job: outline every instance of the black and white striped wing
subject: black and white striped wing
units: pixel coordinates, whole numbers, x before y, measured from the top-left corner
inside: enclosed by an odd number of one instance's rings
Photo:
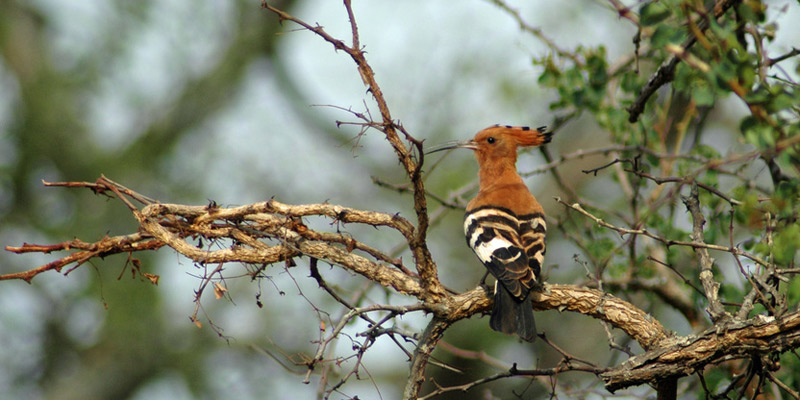
[[[540,213],[535,213],[518,217],[520,238],[529,262],[529,266],[538,282],[540,276],[546,250],[545,238],[546,236],[546,223],[544,215]]]
[[[468,245],[495,278],[517,299],[524,299],[536,283],[538,270],[531,269],[531,261],[526,250],[524,237],[520,234],[521,230],[520,222],[511,210],[491,207],[482,207],[469,211],[465,218],[464,227]],[[533,231],[531,222],[526,222],[527,226],[524,231]],[[537,259],[535,265],[541,265],[541,260]],[[531,244],[531,251],[536,245]]]

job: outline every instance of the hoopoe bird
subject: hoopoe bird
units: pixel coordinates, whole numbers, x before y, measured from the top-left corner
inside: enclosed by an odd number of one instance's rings
[[[479,165],[479,193],[467,205],[464,221],[464,227],[467,243],[491,274],[496,278],[493,307],[490,319],[490,326],[493,330],[509,334],[515,334],[527,341],[533,341],[537,336],[530,295],[531,290],[538,290],[541,267],[544,261],[546,225],[544,212],[541,205],[528,189],[516,169],[517,147],[539,146],[550,142],[552,134],[543,127],[535,128],[495,125],[478,132],[473,139],[446,143],[433,149],[429,153],[456,148],[472,149]]]

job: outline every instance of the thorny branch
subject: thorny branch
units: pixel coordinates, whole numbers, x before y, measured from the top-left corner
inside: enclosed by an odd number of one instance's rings
[[[357,210],[329,204],[289,205],[274,200],[232,208],[224,208],[213,204],[202,206],[154,203],[131,211],[140,224],[140,233],[104,239],[92,244],[77,241],[52,246],[28,245],[6,249],[18,253],[81,250],[50,264],[64,266],[85,261],[94,257],[125,254],[168,246],[200,265],[239,262],[245,263],[246,276],[256,277],[264,268],[248,269],[247,265],[266,265],[288,262],[299,257],[321,260],[357,273],[399,293],[418,298],[422,302],[409,306],[378,305],[362,307],[352,307],[323,341],[315,356],[307,361],[309,369],[324,359],[326,346],[349,321],[356,317],[365,318],[368,313],[382,311],[396,315],[423,310],[434,315],[427,331],[421,336],[412,357],[413,379],[408,381],[407,393],[419,393],[430,354],[447,328],[458,320],[486,312],[491,306],[491,299],[485,288],[481,287],[457,295],[446,295],[438,302],[425,301],[419,278],[408,271],[386,263],[389,257],[355,239],[343,242],[336,234],[314,231],[304,223],[303,218],[321,216],[342,223],[356,223],[391,229],[413,241],[413,228],[403,217],[378,212]],[[658,321],[629,303],[597,290],[566,285],[545,285],[543,292],[534,296],[534,307],[539,310],[555,309],[580,313],[605,321],[624,331],[647,349],[655,349],[671,336]],[[134,191],[121,192],[114,182],[102,177],[93,183],[71,182],[62,186],[86,187],[109,196],[139,197]],[[54,268],[43,266],[26,272],[2,275],[0,279],[22,279],[29,281],[38,274]],[[224,239],[234,240],[233,246],[213,250],[192,242],[219,242]],[[388,330],[377,330],[389,317],[375,322],[368,335],[378,335]],[[221,269],[215,267],[208,277],[221,273]]]
[[[651,238],[668,246],[684,246],[694,248],[700,248],[728,252],[736,256],[743,256],[763,266],[768,266],[766,261],[753,254],[736,247],[728,247],[712,244],[689,241],[684,241],[671,239],[657,235],[645,228],[633,229],[615,226],[596,216],[588,212],[579,203],[570,204],[556,197],[556,201],[569,208],[591,219],[597,224],[601,226],[618,232],[621,237],[627,235],[642,235]]]
[[[514,9],[504,1],[500,0],[489,0],[512,17],[519,25],[521,29],[535,36],[556,53],[559,55],[570,59],[577,64],[582,64],[582,61],[573,54],[560,48],[555,41],[547,37],[544,33],[542,29],[531,25],[523,19],[518,10]]]
[[[800,346],[800,312],[795,312],[780,318],[762,316],[745,322],[731,322],[720,324],[699,334],[676,338],[662,344],[660,348],[632,358],[613,370],[602,374],[607,388],[612,391],[637,384],[656,381],[667,377],[684,376],[700,370],[706,365],[726,360],[749,357],[754,352],[765,354],[776,352],[780,353]]]
[[[415,210],[417,219],[417,227],[414,238],[408,242],[418,270],[425,295],[430,297],[429,301],[435,301],[444,295],[445,290],[439,282],[436,267],[426,243],[426,237],[429,224],[424,184],[421,174],[424,154],[422,150],[422,141],[416,139],[406,131],[402,125],[394,121],[372,68],[366,60],[365,53],[360,44],[357,23],[349,0],[344,1],[351,27],[352,44],[348,46],[344,41],[332,37],[319,25],[313,26],[287,12],[274,7],[262,0],[262,6],[277,15],[283,21],[290,21],[312,32],[334,46],[335,50],[341,50],[347,53],[355,63],[362,80],[373,96],[381,115],[381,124],[377,127],[384,135],[393,148],[412,184]],[[401,139],[401,134],[409,143],[408,147]]]
[[[325,216],[343,223],[360,223],[393,229],[405,236],[412,237],[408,223],[399,216],[350,209],[328,204],[292,206],[271,200],[267,202],[231,208],[213,206],[188,206],[155,203],[133,212],[141,224],[142,232],[113,239],[105,238],[92,245],[78,241],[52,246],[30,245],[7,249],[18,253],[63,251],[77,248],[82,257],[66,256],[54,264],[66,265],[81,262],[88,258],[160,248],[166,245],[201,264],[240,261],[258,264],[272,264],[303,255],[325,260],[358,273],[382,285],[412,296],[422,297],[417,277],[379,262],[374,249],[368,251],[355,240],[346,249],[341,241],[311,230],[302,221],[302,217]],[[565,285],[546,285],[544,291],[535,297],[534,305],[538,310],[555,309],[577,312],[603,320],[623,330],[640,343],[648,352],[633,359],[617,369],[604,372],[594,368],[568,367],[540,370],[512,370],[478,381],[474,385],[513,375],[538,375],[570,370],[600,373],[610,390],[675,375],[674,362],[668,361],[692,356],[695,361],[677,373],[687,374],[721,357],[741,355],[744,351],[760,344],[751,342],[757,337],[768,343],[764,335],[773,336],[779,332],[784,339],[775,351],[798,346],[800,334],[786,334],[800,329],[800,317],[792,313],[781,320],[737,322],[724,328],[727,332],[739,332],[735,339],[741,346],[725,347],[730,335],[701,335],[696,338],[673,338],[659,322],[630,304],[602,292]],[[351,319],[377,311],[388,311],[397,315],[413,311],[427,311],[436,315],[418,344],[412,359],[412,370],[420,370],[410,382],[406,393],[419,393],[424,370],[432,351],[449,325],[463,318],[486,311],[491,305],[485,289],[478,288],[435,304],[430,303],[411,306],[371,306],[351,309],[326,338],[313,358],[308,361],[309,370],[322,361],[326,346]],[[207,240],[236,239],[239,244],[226,249],[213,250],[201,249],[188,241],[199,237]],[[101,177],[94,183],[73,182],[66,186],[84,186],[101,193],[109,191],[120,197],[124,194],[110,181]],[[22,274],[6,274],[1,279],[29,279],[49,269],[40,267]],[[605,224],[608,228],[627,233],[631,231]],[[453,389],[437,388],[435,394]],[[277,240],[275,244],[264,243],[269,239]],[[698,348],[707,349],[699,356]],[[135,193],[129,192],[125,196],[135,197]],[[577,211],[583,210],[578,206],[572,206]],[[708,246],[691,246],[704,249]]]
[[[567,363],[559,363],[556,367],[540,369],[519,369],[516,364],[507,370],[465,384],[445,387],[436,384],[437,388],[426,395],[419,398],[420,400],[429,399],[444,393],[451,392],[465,392],[475,387],[501,379],[518,376],[526,377],[549,376],[556,376],[563,373],[573,371],[578,371],[592,373],[598,375],[606,369],[582,365],[578,365]]]
[[[413,194],[417,225],[400,216],[327,204],[289,205],[275,200],[227,209],[213,203],[206,206],[162,204],[103,177],[94,182],[44,183],[48,186],[83,187],[125,203],[141,226],[135,234],[103,238],[91,244],[77,239],[53,245],[30,245],[5,248],[15,253],[77,251],[45,265],[23,272],[0,275],[0,279],[19,279],[29,282],[40,273],[74,264],[73,269],[94,258],[126,253],[131,261],[133,252],[153,250],[168,246],[201,266],[218,264],[205,274],[197,294],[198,304],[204,288],[217,279],[224,279],[221,266],[233,262],[243,262],[244,276],[256,278],[271,265],[308,257],[312,274],[322,289],[347,308],[320,340],[314,356],[304,360],[307,381],[314,367],[332,365],[326,354],[351,320],[361,318],[371,326],[359,335],[367,340],[357,346],[356,365],[325,393],[331,394],[362,369],[361,358],[379,336],[389,336],[410,357],[411,371],[403,398],[419,398],[426,375],[426,366],[448,327],[460,320],[490,310],[492,298],[483,286],[461,294],[449,294],[439,282],[437,269],[425,244],[429,218],[422,175],[422,144],[393,119],[360,43],[356,20],[349,0],[344,0],[352,36],[350,45],[329,35],[321,26],[313,26],[264,2],[263,6],[283,20],[298,24],[349,55],[381,111],[380,123],[364,116],[360,127],[380,130],[394,150],[410,182],[397,186],[375,179],[379,184]],[[576,359],[542,337],[565,358],[557,367],[521,369],[514,365],[505,371],[458,386],[444,387],[437,385],[424,399],[449,391],[464,391],[482,384],[512,376],[552,376],[569,371],[581,371],[601,376],[609,391],[644,383],[662,382],[702,370],[704,366],[724,360],[749,357],[754,353],[780,352],[800,347],[800,314],[795,312],[772,317],[730,319],[717,297],[708,250],[722,251],[747,258],[767,269],[772,265],[732,244],[727,247],[704,243],[702,236],[703,220],[697,202],[697,185],[735,205],[740,204],[710,186],[680,177],[658,178],[637,170],[631,172],[660,184],[668,182],[693,183],[693,192],[685,202],[693,218],[692,241],[678,241],[652,233],[646,229],[617,227],[586,211],[580,204],[560,203],[622,236],[645,236],[669,246],[685,246],[696,250],[702,267],[701,279],[712,319],[721,323],[697,335],[678,337],[664,328],[660,322],[632,304],[598,290],[565,285],[545,284],[543,292],[534,295],[534,309],[568,311],[587,315],[619,328],[641,345],[647,351],[614,368],[602,368]],[[386,305],[356,306],[341,297],[326,284],[315,267],[318,259],[360,275],[398,294],[415,298],[417,302],[404,306]],[[362,224],[398,232],[414,256],[414,268],[405,267],[402,260],[345,234],[311,230],[303,218],[325,217],[337,223]],[[553,170],[566,161],[591,155],[631,151],[653,155],[662,159],[681,158],[710,165],[721,165],[699,156],[658,153],[642,146],[615,146],[563,155],[527,175]],[[632,120],[637,119],[652,92],[669,81],[679,58],[677,54],[654,75],[630,110]],[[397,316],[420,311],[434,315],[422,335],[384,326]],[[526,24],[514,10],[501,1],[492,1],[516,19],[522,28],[540,38],[559,54],[569,57],[536,28]],[[638,24],[638,17],[619,1],[610,1],[622,17]],[[447,199],[432,197],[448,208],[462,208],[460,194]],[[213,250],[192,242],[201,241],[232,244]],[[717,2],[714,15],[718,16],[734,2],[725,0]],[[798,138],[786,138],[775,147],[795,145]],[[399,341],[416,342],[412,355]],[[797,49],[770,62],[797,55]],[[685,51],[694,43],[692,38],[681,49]],[[770,373],[765,377],[781,385]],[[139,273],[154,280],[134,265]],[[145,205],[140,210],[133,201]],[[796,397],[797,392],[782,388]],[[753,299],[758,291],[754,283]]]
[[[398,215],[358,210],[329,204],[289,205],[274,200],[228,209],[212,204],[205,206],[190,206],[152,202],[141,210],[131,209],[143,228],[138,233],[102,239],[95,243],[86,243],[79,240],[53,245],[25,245],[6,249],[17,253],[80,250],[61,259],[26,272],[2,275],[0,279],[22,279],[28,281],[40,273],[74,263],[79,265],[92,258],[156,249],[167,245],[199,264],[239,262],[261,265],[283,262],[302,256],[323,260],[358,273],[373,281],[402,293],[422,299],[419,278],[397,260],[357,240],[336,233],[318,232],[308,228],[302,218],[321,216],[339,223],[354,223],[386,228],[396,231],[407,240],[414,240],[414,226]],[[555,309],[577,312],[603,320],[625,331],[649,351],[634,360],[661,355],[665,344],[677,341],[657,321],[632,305],[602,292],[565,285],[545,285],[545,291],[534,298],[538,310]],[[490,308],[490,298],[482,287],[459,295],[446,297],[443,302],[429,302],[401,310],[393,306],[355,307],[336,325],[338,330],[354,317],[365,317],[366,313],[380,310],[401,313],[423,310],[435,314],[427,335],[422,336],[412,359],[412,367],[417,371],[407,390],[418,393],[431,352],[447,327],[460,319],[484,312]],[[666,244],[725,251],[763,262],[754,256],[733,248],[718,247],[695,240],[688,242],[669,240],[640,229],[620,228],[588,213],[580,205],[561,203],[619,234],[640,234],[653,238]],[[675,375],[675,371],[665,366],[655,372],[648,368],[634,374],[612,371],[602,372],[609,389],[625,387],[635,383]],[[114,197],[146,198],[128,189],[122,190],[118,184],[103,177],[94,182],[67,182],[56,186],[87,187],[99,194]],[[237,243],[229,248],[205,249],[189,242],[199,239],[210,241],[233,239]],[[335,330],[319,348],[317,356],[308,361],[309,371],[315,364],[323,361],[319,354],[324,354],[325,345],[337,335]],[[724,356],[725,347],[716,343],[719,348],[713,357],[709,356],[694,365],[695,369]],[[541,370],[518,370],[515,374],[544,374],[565,370],[557,368]],[[743,326],[760,322],[751,320],[735,326]],[[691,373],[693,368],[679,370],[679,374]],[[673,349],[671,354],[682,354],[683,349]],[[732,348],[733,355],[739,354],[740,348]],[[437,388],[436,393],[451,389]],[[496,375],[497,380],[509,373]],[[254,277],[262,268],[252,271]],[[792,326],[783,323],[780,329]],[[795,346],[793,341],[786,346]],[[583,368],[569,368],[579,371]]]

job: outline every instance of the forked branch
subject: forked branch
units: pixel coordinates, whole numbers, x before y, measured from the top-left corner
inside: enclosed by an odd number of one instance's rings
[[[314,26],[292,15],[269,4],[266,0],[262,0],[262,7],[274,13],[283,21],[290,21],[312,32],[327,42],[333,45],[336,50],[341,50],[347,53],[355,63],[361,79],[373,96],[381,115],[381,122],[370,122],[369,126],[374,127],[382,132],[392,147],[412,184],[414,204],[417,221],[417,228],[414,239],[408,242],[417,267],[426,296],[431,296],[430,300],[437,300],[446,292],[438,279],[438,274],[426,242],[429,220],[423,179],[421,174],[424,154],[422,150],[422,141],[418,140],[408,133],[402,125],[394,120],[372,68],[366,59],[364,51],[360,43],[358,28],[352,8],[350,0],[345,0],[344,5],[350,22],[352,41],[351,45],[330,35],[319,25]],[[401,134],[408,143],[408,145],[401,140]]]
[[[407,311],[423,311],[435,315],[427,334],[423,335],[412,360],[412,372],[407,389],[418,393],[431,352],[447,327],[460,320],[490,311],[492,298],[486,288],[481,287],[459,294],[441,296],[436,302],[426,295],[419,277],[380,250],[366,245],[357,239],[332,232],[320,232],[309,228],[302,219],[312,217],[323,217],[339,223],[354,223],[392,229],[409,241],[416,238],[413,225],[398,215],[359,210],[328,204],[289,205],[270,200],[265,202],[230,208],[220,207],[213,203],[204,207],[154,202],[140,209],[134,207],[131,211],[140,224],[138,233],[102,239],[95,243],[86,243],[78,240],[51,245],[27,245],[5,249],[18,253],[80,250],[46,265],[23,272],[1,275],[0,279],[21,279],[29,281],[41,273],[73,264],[79,265],[93,258],[158,249],[166,245],[200,265],[215,264],[244,263],[245,273],[238,276],[256,277],[266,266],[304,256],[329,263],[354,272],[397,293],[416,298],[421,305]],[[654,349],[670,335],[659,322],[633,305],[601,291],[568,285],[544,285],[544,290],[534,298],[534,307],[539,310],[557,309],[585,314],[607,322],[624,331],[640,343],[644,349]],[[120,185],[102,176],[95,182],[67,182],[57,186],[85,187],[110,197],[126,197],[125,206],[133,206],[129,199],[145,197],[129,189],[120,190]],[[202,244],[216,242],[215,250]]]

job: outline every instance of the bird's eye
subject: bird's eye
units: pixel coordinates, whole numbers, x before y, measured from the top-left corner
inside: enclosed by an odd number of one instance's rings
[[[493,137],[489,137],[487,140],[488,143],[491,144],[495,143],[496,139]]]

